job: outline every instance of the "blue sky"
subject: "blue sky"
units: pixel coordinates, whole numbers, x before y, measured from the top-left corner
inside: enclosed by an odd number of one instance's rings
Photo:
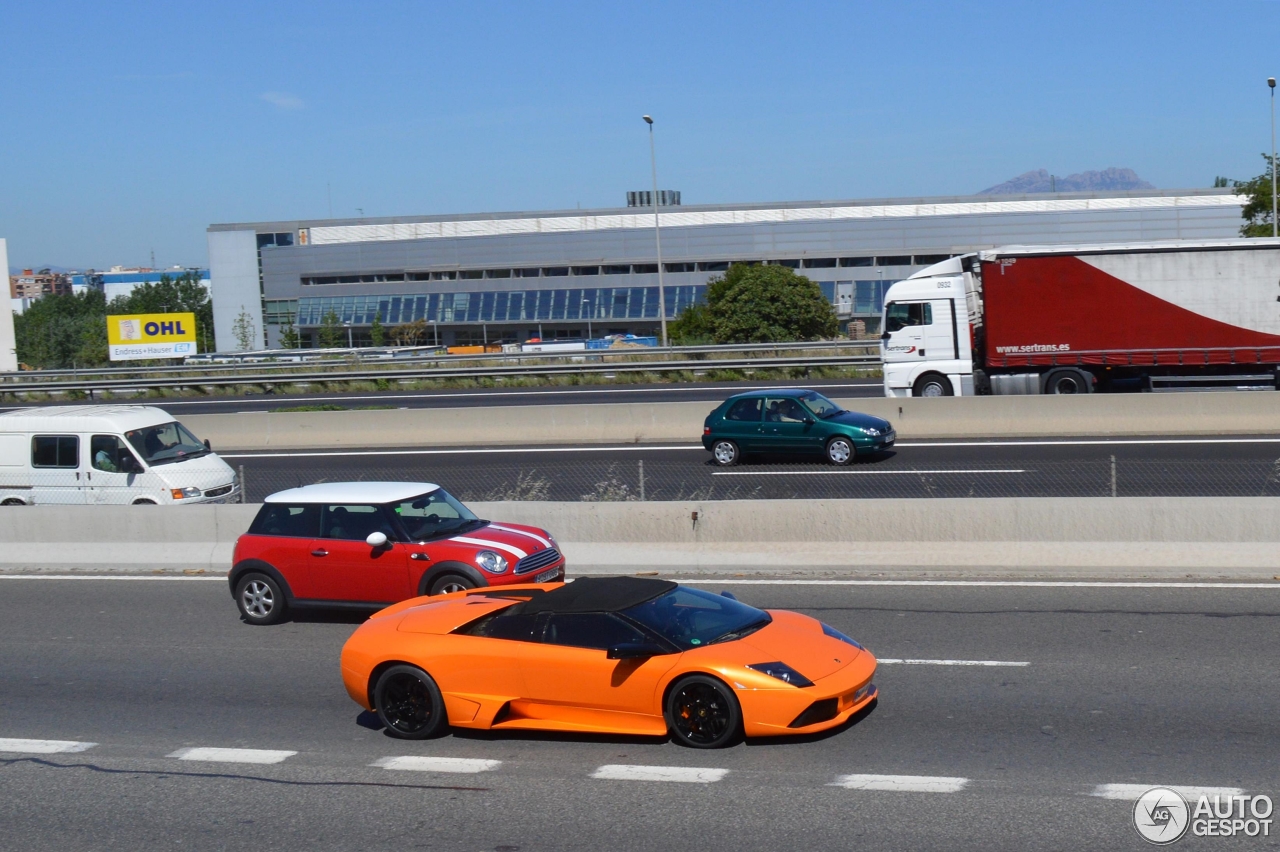
[[[837,2],[253,3],[222,0],[216,3],[6,3],[0,6],[0,235],[8,239],[11,265],[54,264],[75,267],[146,264],[204,264],[208,223],[328,216],[367,216],[614,206],[650,183],[644,112],[656,116],[660,183],[682,191],[685,204],[967,194],[1041,166],[1057,174],[1126,165],[1159,187],[1210,186],[1216,174],[1245,178],[1262,170],[1259,153],[1270,146],[1267,75],[1280,75],[1280,58],[1260,48],[1280,22],[1276,2]]]

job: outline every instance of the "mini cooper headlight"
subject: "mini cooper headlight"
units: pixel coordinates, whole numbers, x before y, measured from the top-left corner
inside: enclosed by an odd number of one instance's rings
[[[864,646],[843,633],[824,623],[822,624],[823,634],[851,645],[860,650],[865,650]]]
[[[768,662],[747,665],[747,668],[763,673],[798,687],[807,687],[813,685],[812,681],[782,662]]]
[[[505,572],[508,567],[508,563],[506,559],[496,552],[488,550],[478,552],[475,556],[475,562],[483,569],[491,573],[498,574]]]

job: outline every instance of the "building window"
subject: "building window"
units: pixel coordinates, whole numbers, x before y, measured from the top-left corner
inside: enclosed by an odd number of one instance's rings
[[[838,259],[840,267],[870,267],[874,266],[875,257],[846,257]]]
[[[540,277],[541,273],[540,268],[524,268],[513,270],[514,274],[514,277],[529,278],[533,278]]]
[[[632,270],[633,274],[656,274],[658,271],[658,265],[654,263],[652,264],[632,264]]]
[[[542,275],[546,277],[560,277],[569,275],[569,267],[550,267],[542,269]]]
[[[427,272],[410,272],[405,274],[408,281],[427,281],[431,280],[431,273]]]
[[[794,260],[790,259],[784,259],[780,260],[769,261],[771,265],[776,265],[798,270],[801,266],[801,261],[797,259]]]
[[[630,274],[631,270],[630,265],[606,265],[602,267],[603,274],[608,275]]]
[[[834,268],[837,264],[837,258],[808,258],[803,261],[804,268]]]
[[[664,263],[665,271],[669,273],[678,273],[691,272],[695,271],[696,265],[692,263],[675,262],[677,263]]]
[[[431,273],[431,280],[456,280],[457,276],[457,271],[436,271]]]
[[[697,263],[697,271],[711,271],[713,272],[727,271],[729,267],[729,261],[715,261],[711,262],[701,262]]]
[[[474,280],[483,278],[484,274],[483,270],[461,270],[459,273],[459,278],[466,280]]]
[[[485,277],[492,279],[504,279],[512,277],[511,274],[512,270],[508,269],[491,269],[485,271]]]
[[[574,266],[572,269],[574,276],[585,276],[598,275],[600,271],[600,266]]]
[[[879,266],[908,266],[912,265],[911,260],[911,256],[881,256],[877,258]]]
[[[952,256],[945,254],[939,254],[935,255],[914,255],[914,265],[928,266],[948,260]]]

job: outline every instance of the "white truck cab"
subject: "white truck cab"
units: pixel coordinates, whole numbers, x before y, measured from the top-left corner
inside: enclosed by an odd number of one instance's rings
[[[238,502],[241,487],[233,470],[204,443],[162,409],[146,406],[114,405],[72,405],[22,409],[0,414],[0,505],[81,504],[178,504]]]
[[[885,294],[882,321],[881,349],[886,397],[974,395],[971,317],[977,314],[977,289],[962,257],[955,257],[929,267],[891,286]]]

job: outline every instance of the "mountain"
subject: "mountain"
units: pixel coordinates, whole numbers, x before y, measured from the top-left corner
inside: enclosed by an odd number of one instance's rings
[[[1052,176],[1044,169],[1029,171],[1005,182],[981,191],[979,194],[989,195],[1061,192],[1104,191],[1154,189],[1153,185],[1141,179],[1132,169],[1111,167],[1101,171],[1089,171],[1065,176]]]

